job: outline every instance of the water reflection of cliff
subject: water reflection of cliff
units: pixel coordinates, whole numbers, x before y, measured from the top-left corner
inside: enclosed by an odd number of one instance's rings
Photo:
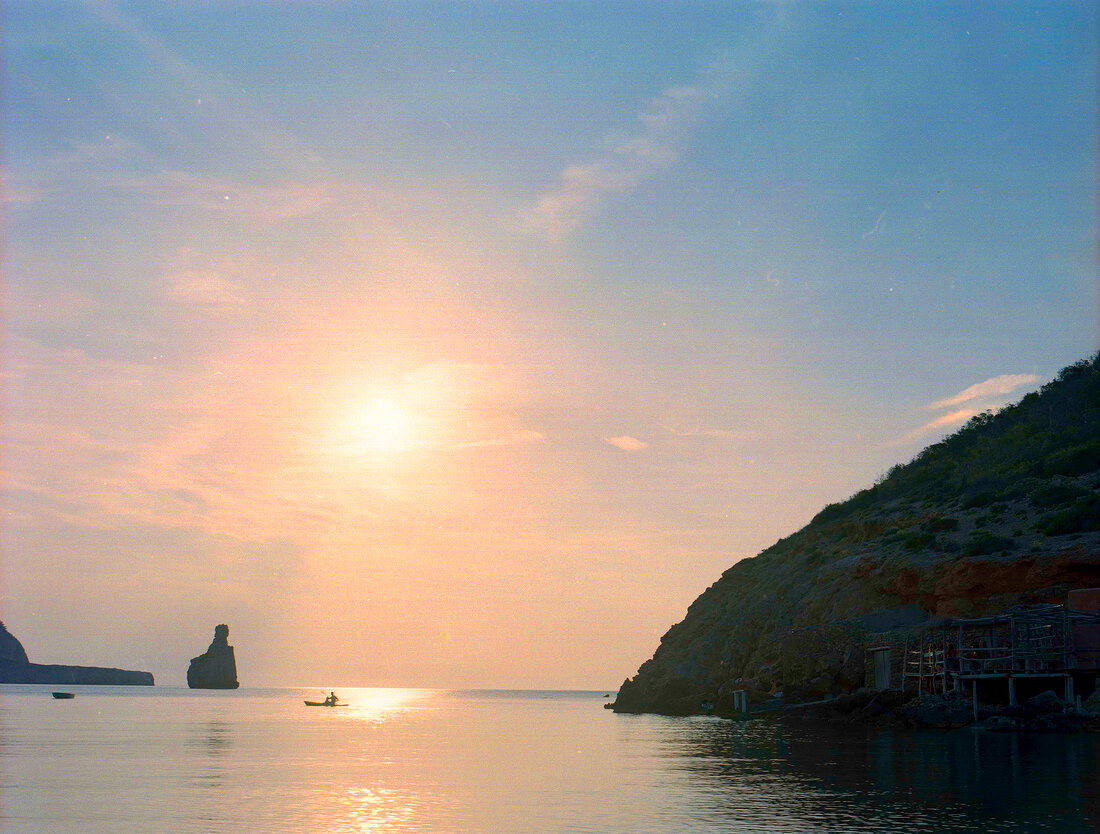
[[[193,727],[194,736],[188,741],[188,747],[201,750],[204,754],[199,760],[203,766],[201,772],[196,775],[197,781],[209,787],[219,787],[223,785],[226,776],[225,767],[225,756],[232,751],[233,743],[233,725],[229,722],[216,717],[202,724],[196,723]]]
[[[1031,830],[1028,821],[1056,830],[1092,830],[1100,821],[1100,738],[1093,735],[1026,735],[983,733],[978,731],[906,733],[864,727],[812,726],[786,727],[769,721],[739,724],[716,721],[669,722],[669,745],[679,746],[693,777],[711,781],[706,791],[713,802],[716,788],[726,795],[730,818],[762,825],[769,814],[771,830],[882,830],[911,826],[920,830],[985,832]],[[765,808],[754,809],[753,794],[772,797]],[[761,814],[761,819],[746,820],[745,812]]]

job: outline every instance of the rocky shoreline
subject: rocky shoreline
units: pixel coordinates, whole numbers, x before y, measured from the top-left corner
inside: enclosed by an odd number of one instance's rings
[[[789,709],[782,714],[782,721],[824,721],[838,723],[870,724],[905,729],[934,729],[949,730],[967,728],[997,732],[1051,732],[1055,733],[1100,732],[1100,691],[1079,705],[1065,702],[1052,691],[1043,692],[1014,706],[979,704],[976,718],[971,698],[954,695],[925,695],[918,698],[915,693],[898,690],[873,691],[864,689],[800,709]]]

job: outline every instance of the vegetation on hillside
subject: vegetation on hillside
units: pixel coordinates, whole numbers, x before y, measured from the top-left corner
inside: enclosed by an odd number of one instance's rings
[[[998,503],[1026,497],[1033,507],[1044,512],[1036,527],[1048,535],[1100,530],[1100,499],[1095,490],[1050,482],[1059,475],[1074,478],[1100,470],[1100,351],[1094,356],[1064,368],[1050,384],[998,412],[985,412],[974,417],[956,433],[922,450],[910,463],[894,467],[881,481],[840,503],[827,505],[813,520],[813,525],[848,518],[857,512],[898,499],[942,503],[954,499],[964,508],[995,508]],[[913,540],[914,547],[927,543]]]

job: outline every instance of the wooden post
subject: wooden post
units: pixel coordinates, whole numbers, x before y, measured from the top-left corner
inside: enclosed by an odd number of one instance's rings
[[[920,634],[920,640],[918,660],[918,698],[924,694],[923,680],[924,676],[924,631],[922,627]]]
[[[1076,657],[1074,652],[1073,639],[1073,627],[1070,621],[1068,610],[1063,609],[1062,613],[1063,625],[1063,668],[1068,670],[1070,667],[1070,658],[1074,658],[1073,668],[1076,668]]]
[[[903,691],[907,690],[908,669],[909,659],[909,635],[906,634],[904,650],[903,651],[901,666],[901,687]]]
[[[1009,668],[1009,673],[1011,676],[1011,672],[1016,670],[1016,654],[1015,650],[1016,642],[1015,636],[1016,626],[1016,622],[1015,617],[1010,617],[1010,635]]]
[[[976,678],[972,680],[972,694],[973,716],[974,720],[978,721],[978,681]]]
[[[1072,674],[1067,674],[1065,678],[1064,687],[1064,700],[1068,703],[1073,703],[1074,699],[1074,684]]]
[[[942,631],[942,646],[941,665],[942,681],[941,694],[947,696],[947,648],[946,625]]]
[[[1010,672],[1007,677],[1008,685],[1009,706],[1017,706],[1015,684],[1013,675]]]

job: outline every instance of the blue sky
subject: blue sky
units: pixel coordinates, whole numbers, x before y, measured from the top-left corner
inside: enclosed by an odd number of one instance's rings
[[[221,620],[245,650],[245,682],[495,686],[609,686],[634,670],[691,600],[733,562],[755,553],[981,410],[1013,400],[1098,347],[1096,255],[1096,13],[1093,4],[242,3],[128,4],[10,3],[5,10],[3,142],[5,259],[4,582],[0,614],[37,660],[141,666],[174,683]],[[343,637],[304,636],[322,622]]]

